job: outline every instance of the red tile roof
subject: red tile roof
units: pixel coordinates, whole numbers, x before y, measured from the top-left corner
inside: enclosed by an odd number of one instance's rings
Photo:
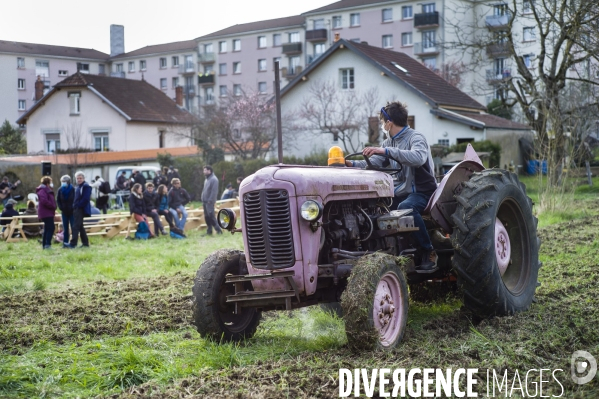
[[[111,164],[127,162],[156,160],[158,154],[168,153],[174,157],[193,156],[198,154],[198,150],[196,146],[190,146],[188,147],[179,147],[125,151],[101,152],[70,154],[16,156],[0,158],[0,162],[25,163],[38,164],[43,161],[50,161],[56,164],[76,164],[80,165]]]
[[[88,74],[78,73],[68,77],[54,86],[53,90],[17,120],[18,124],[26,123],[26,119],[48,98],[56,91],[65,88],[85,87],[98,93],[113,106],[131,121],[177,124],[184,123],[193,123],[196,119],[190,112],[177,106],[175,102],[160,90],[145,81]]]
[[[181,51],[194,51],[197,49],[196,40],[188,40],[186,41],[182,41],[162,44],[145,46],[145,47],[129,52],[117,55],[111,58],[111,60],[130,57],[134,57],[144,55],[148,55]]]
[[[264,30],[280,28],[303,25],[305,21],[304,17],[297,15],[299,16],[293,16],[274,19],[234,25],[230,27],[199,37],[195,40],[200,40],[229,35],[245,33]]]
[[[108,61],[109,55],[93,49],[82,48],[28,43],[9,41],[0,40],[0,53],[15,53],[35,55],[39,55],[74,58],[79,59],[92,59],[102,61]]]

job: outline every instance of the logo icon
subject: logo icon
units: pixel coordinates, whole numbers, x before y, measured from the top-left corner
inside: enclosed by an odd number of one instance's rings
[[[571,361],[571,374],[573,381],[577,384],[582,385],[587,383],[591,381],[595,376],[597,372],[597,362],[595,358],[588,352],[584,351],[576,351],[572,354]]]

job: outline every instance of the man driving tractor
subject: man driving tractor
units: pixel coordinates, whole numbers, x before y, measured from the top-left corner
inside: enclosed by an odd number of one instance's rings
[[[420,229],[412,234],[423,251],[423,257],[419,269],[423,271],[435,271],[437,264],[437,255],[432,244],[421,215],[427,205],[430,198],[437,188],[437,184],[434,174],[434,166],[429,146],[424,135],[410,127],[407,122],[408,114],[406,105],[397,101],[392,102],[381,108],[379,116],[383,130],[387,136],[380,147],[366,147],[361,153],[366,157],[371,157],[370,162],[376,166],[403,169],[394,176],[394,200],[391,209],[411,209],[415,226]],[[346,161],[346,166],[363,168],[367,165],[366,161]]]

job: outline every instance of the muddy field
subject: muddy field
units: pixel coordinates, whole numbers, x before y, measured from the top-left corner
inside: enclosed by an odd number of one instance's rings
[[[305,352],[297,356],[281,356],[270,361],[247,364],[221,369],[205,368],[194,372],[191,376],[165,384],[150,380],[127,388],[120,394],[109,396],[116,398],[133,398],[250,397],[254,398],[303,397],[329,398],[338,396],[338,368],[476,367],[480,369],[525,370],[539,367],[569,371],[571,354],[580,348],[599,355],[599,217],[589,217],[540,230],[542,240],[541,255],[544,265],[540,272],[536,301],[530,311],[511,317],[497,318],[478,322],[457,306],[449,307],[442,304],[415,304],[411,306],[409,327],[400,349],[390,354],[353,352],[345,347],[319,352]],[[191,273],[158,278],[107,283],[98,282],[75,290],[30,292],[25,294],[0,296],[0,350],[7,354],[20,355],[40,341],[77,345],[82,340],[111,336],[138,335],[181,330],[187,339],[196,339],[189,332],[191,321],[191,288],[193,277]],[[596,380],[584,386],[575,385],[569,378],[564,378],[565,397],[599,397],[599,385]],[[282,313],[266,317],[298,317]],[[252,340],[243,345],[251,351]]]

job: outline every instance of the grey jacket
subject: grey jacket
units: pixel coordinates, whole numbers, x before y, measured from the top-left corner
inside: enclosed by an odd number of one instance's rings
[[[401,163],[404,169],[394,176],[395,197],[404,197],[411,193],[417,192],[430,196],[436,190],[437,186],[436,180],[434,176],[434,166],[430,149],[425,137],[419,132],[409,127],[392,138],[384,140],[381,147],[386,149],[387,154]],[[373,156],[370,160],[372,164],[382,168],[385,158],[381,156]],[[365,161],[353,161],[353,167],[363,167],[367,165]],[[390,160],[389,168],[398,168],[397,164],[394,160]]]
[[[215,203],[218,198],[218,194],[219,186],[218,180],[213,173],[206,178],[201,196],[201,201],[205,203]]]

